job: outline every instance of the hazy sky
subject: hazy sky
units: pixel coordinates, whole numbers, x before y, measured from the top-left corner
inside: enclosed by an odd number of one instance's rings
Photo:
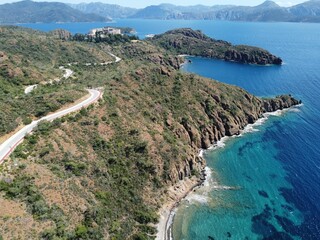
[[[252,6],[260,4],[265,0],[241,0],[243,1],[235,0],[176,0],[172,1],[168,0],[35,0],[38,1],[50,1],[74,3],[87,2],[101,2],[105,3],[118,4],[124,6],[128,6],[137,8],[141,8],[150,5],[156,5],[162,3],[169,3],[177,5],[194,5],[199,4],[212,6],[213,5],[221,4],[225,5],[228,4],[241,5]],[[273,0],[277,3],[282,6],[289,6],[293,5],[307,1],[308,0]],[[19,0],[0,0],[0,4],[12,2],[16,2]]]

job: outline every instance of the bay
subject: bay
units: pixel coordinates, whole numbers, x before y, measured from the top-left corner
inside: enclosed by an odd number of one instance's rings
[[[283,66],[273,66],[263,67],[239,64],[201,58],[190,57],[192,63],[184,65],[184,71],[192,72],[224,82],[242,87],[250,92],[259,96],[273,96],[283,93],[290,93],[304,102],[303,106],[276,117],[270,117],[266,124],[254,128],[257,130],[227,141],[226,147],[207,152],[206,157],[208,164],[213,171],[212,178],[214,188],[198,193],[208,197],[208,202],[204,204],[193,201],[185,201],[179,209],[173,227],[175,239],[310,239],[320,239],[320,153],[318,146],[320,142],[319,103],[320,70],[318,66],[320,62],[319,25],[289,24],[258,24],[242,23],[243,27],[239,29],[240,35],[235,32],[232,42],[261,46],[282,57],[285,63]],[[228,190],[219,188],[219,186],[237,187],[238,190]],[[227,33],[223,39],[230,37]]]
[[[140,38],[144,38],[148,34],[157,34],[174,28],[187,27],[201,30],[213,38],[226,40],[236,44],[245,44],[263,47],[284,60],[284,65],[264,67],[232,63],[204,58],[190,57],[191,63],[184,65],[183,71],[192,72],[230,84],[239,86],[258,96],[273,96],[284,93],[290,93],[303,101],[303,105],[297,109],[284,113],[280,116],[270,116],[267,122],[260,126],[255,126],[256,130],[237,138],[232,138],[227,141],[225,147],[206,152],[205,157],[212,172],[209,187],[199,190],[179,207],[173,226],[174,239],[320,239],[320,128],[320,24],[296,23],[255,23],[212,21],[174,21],[124,19],[111,23],[77,23],[55,24],[20,24],[24,26],[46,31],[62,27],[74,33],[86,33],[92,28],[107,26],[126,26],[135,28]],[[203,202],[204,197],[208,202]]]

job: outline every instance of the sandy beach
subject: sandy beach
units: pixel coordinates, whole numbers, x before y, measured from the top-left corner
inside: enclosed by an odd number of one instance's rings
[[[168,190],[168,196],[167,200],[164,204],[159,211],[160,219],[159,217],[159,222],[156,226],[158,231],[157,233],[156,240],[170,240],[171,234],[171,227],[174,217],[176,209],[181,201],[192,191],[197,187],[203,183],[195,176],[191,178],[186,178],[185,180],[179,181],[176,185],[172,186]]]

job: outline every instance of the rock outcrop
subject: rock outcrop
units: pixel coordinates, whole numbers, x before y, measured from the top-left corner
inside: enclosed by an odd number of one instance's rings
[[[264,111],[267,112],[272,112],[278,110],[280,110],[291,107],[292,106],[297,105],[302,103],[301,100],[299,101],[295,99],[290,95],[282,95],[275,98],[270,99],[266,99],[262,100],[263,108]]]
[[[235,49],[227,50],[225,53],[224,60],[229,61],[233,61],[241,63],[251,64],[264,65],[270,64],[281,65],[282,63],[282,59],[273,55],[268,53],[269,52],[258,50],[254,50],[250,48],[244,46],[241,50],[239,49]]]

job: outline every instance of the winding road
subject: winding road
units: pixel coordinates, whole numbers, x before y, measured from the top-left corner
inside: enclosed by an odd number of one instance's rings
[[[24,127],[12,136],[2,144],[0,146],[0,164],[4,163],[3,162],[13,151],[22,141],[26,135],[30,133],[38,124],[39,122],[44,120],[51,121],[55,119],[59,118],[73,112],[80,110],[80,109],[89,105],[95,102],[100,98],[102,94],[100,91],[92,89],[86,89],[90,92],[90,97],[78,104],[69,108],[60,111],[46,116],[34,121],[30,124]]]
[[[73,112],[80,110],[80,109],[89,105],[95,102],[100,98],[102,94],[99,90],[91,89],[87,89],[90,94],[89,98],[76,105],[64,110],[51,114],[40,119],[34,121],[30,124],[24,127],[16,133],[10,137],[10,138],[0,145],[0,166],[4,161],[14,150],[23,140],[25,136],[31,132],[37,126],[39,122],[44,120],[49,121],[59,118]],[[58,69],[64,70],[63,78],[68,79],[73,73],[73,71],[62,66]],[[117,63],[123,60],[110,52],[107,53],[116,59],[110,62],[102,63],[100,65],[107,65],[113,63]],[[33,85],[31,86],[27,86],[25,90],[25,94],[29,93],[37,87],[37,85]],[[70,66],[73,64],[67,64]]]

